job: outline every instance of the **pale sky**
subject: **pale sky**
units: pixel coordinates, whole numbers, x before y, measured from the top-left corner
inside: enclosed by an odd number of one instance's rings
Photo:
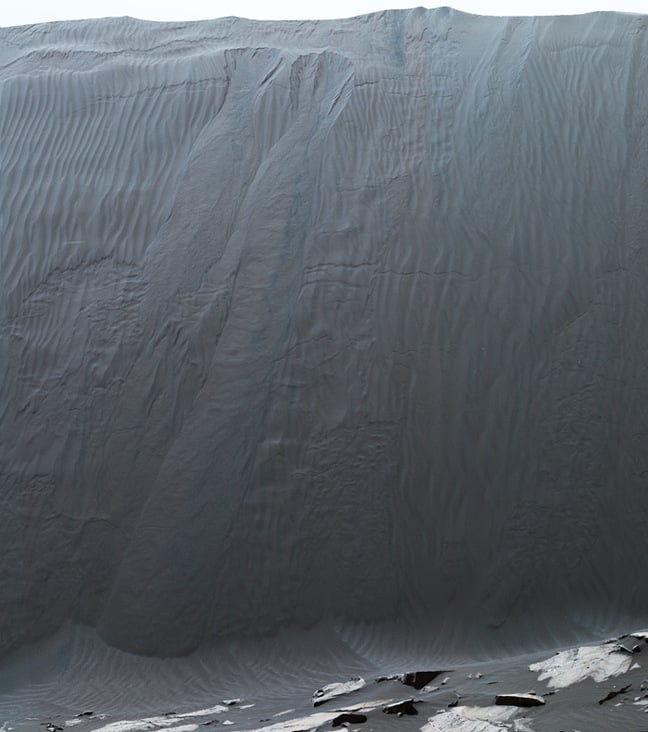
[[[423,4],[414,0],[404,2],[385,0],[258,0],[6,0],[0,0],[0,26],[16,25],[55,20],[127,15],[152,20],[180,20],[214,18],[233,15],[262,19],[334,18],[351,16],[388,8],[410,8]],[[448,5],[467,12],[492,15],[534,15],[575,14],[599,10],[613,10],[648,14],[648,0],[443,0],[427,7]]]

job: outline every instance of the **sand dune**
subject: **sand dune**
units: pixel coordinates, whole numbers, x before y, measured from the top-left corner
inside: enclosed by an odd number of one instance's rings
[[[168,657],[192,652],[208,641],[260,637],[290,628],[336,627],[330,637],[382,670],[421,645],[439,658],[486,657],[546,648],[646,624],[648,587],[642,580],[646,552],[648,445],[646,185],[646,17],[602,12],[573,18],[489,18],[422,8],[337,21],[266,23],[239,20],[159,24],[125,18],[0,29],[0,138],[2,145],[0,368],[0,654],[14,653],[72,623],[94,628],[105,643],[131,653]]]

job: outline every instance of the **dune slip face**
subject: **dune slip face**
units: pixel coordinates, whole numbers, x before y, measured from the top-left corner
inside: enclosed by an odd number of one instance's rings
[[[307,693],[372,672],[379,675],[414,648],[420,670],[447,668],[433,659],[482,658],[560,647],[647,623],[648,591],[644,576],[648,519],[648,381],[647,34],[645,16],[610,13],[558,18],[484,18],[444,9],[417,8],[336,21],[256,22],[232,18],[194,23],[153,23],[121,18],[0,29],[0,300],[0,657],[23,659],[27,648],[70,624],[95,630],[102,643],[130,654],[168,658],[197,652],[204,644],[267,637],[292,629],[335,628],[313,654],[334,659],[338,643],[355,663],[338,665],[339,677],[314,679]],[[444,718],[464,730],[510,723],[505,706],[483,719],[462,702]],[[407,701],[418,687],[412,684],[386,702]],[[496,691],[529,696],[528,683]],[[564,658],[577,665],[593,650]],[[619,673],[633,665],[616,655]]]

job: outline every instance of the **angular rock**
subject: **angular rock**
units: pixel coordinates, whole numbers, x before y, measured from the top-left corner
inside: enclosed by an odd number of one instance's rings
[[[618,690],[614,690],[609,692],[604,698],[600,699],[598,703],[601,705],[614,698],[630,690],[632,685],[629,684],[624,687]]]
[[[389,674],[391,675],[381,676],[376,678],[376,683],[381,683],[386,681],[397,680],[401,680],[402,678],[402,674]]]
[[[405,685],[410,686],[417,690],[421,689],[444,672],[442,671],[416,671],[406,673],[401,676],[401,682]]]
[[[367,717],[365,714],[350,712],[344,712],[340,714],[340,715],[333,719],[331,723],[333,727],[337,727],[342,725],[346,723],[355,724],[359,724],[363,723],[367,721]]]
[[[512,694],[500,694],[496,696],[496,704],[499,705],[525,707],[543,706],[546,703],[544,698],[534,693],[516,693]]]
[[[630,636],[624,640],[620,640],[615,643],[614,651],[631,655],[641,652],[641,645],[637,643],[633,643],[630,639],[634,636]]]
[[[618,676],[627,672],[632,664],[632,658],[623,653],[616,652],[608,643],[591,646],[585,646],[562,651],[547,659],[529,666],[529,670],[540,672],[539,681],[547,680],[548,685],[553,688],[564,688],[580,682],[590,677],[598,683],[614,676]]]
[[[498,732],[512,727],[507,723],[519,712],[515,707],[496,706],[482,707],[471,707],[461,706],[441,713],[429,719],[427,724],[422,728],[422,732]],[[521,726],[516,722],[517,727],[513,727],[521,732],[527,728]]]
[[[400,716],[405,715],[417,715],[418,711],[414,705],[414,701],[411,697],[410,699],[403,700],[385,705],[383,708],[383,712],[387,714],[396,714]]]
[[[317,690],[313,694],[313,705],[316,707],[330,700],[339,696],[348,694],[363,688],[366,684],[365,680],[361,677],[355,677],[347,682],[331,683]]]

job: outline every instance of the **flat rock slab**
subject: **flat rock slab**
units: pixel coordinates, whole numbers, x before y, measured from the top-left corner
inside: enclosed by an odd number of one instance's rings
[[[313,693],[313,705],[316,707],[338,697],[360,690],[366,685],[366,681],[360,677],[356,677],[348,682],[341,682],[328,684]]]
[[[541,681],[546,680],[549,686],[555,688],[564,688],[589,678],[599,683],[609,678],[624,674],[629,670],[633,662],[632,654],[622,653],[609,644],[591,645],[558,652],[555,656],[529,666],[529,670],[540,672],[538,679]]]
[[[516,720],[514,727],[509,723],[518,713],[518,709],[514,707],[493,706],[481,707],[462,706],[452,710],[444,712],[428,719],[428,723],[422,728],[420,732],[499,732],[504,729],[513,729],[519,732],[524,732],[531,729],[521,720]]]

